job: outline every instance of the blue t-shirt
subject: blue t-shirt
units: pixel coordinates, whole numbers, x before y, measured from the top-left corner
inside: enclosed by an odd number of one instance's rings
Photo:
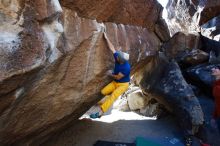
[[[115,79],[116,82],[122,82],[120,83],[129,82],[130,80],[130,65],[128,61],[127,61],[123,64],[118,63],[117,59],[118,53],[116,53],[118,52],[114,53],[115,63],[114,73],[112,74],[116,75],[120,73],[118,72],[120,72],[125,76],[119,80],[117,80]]]

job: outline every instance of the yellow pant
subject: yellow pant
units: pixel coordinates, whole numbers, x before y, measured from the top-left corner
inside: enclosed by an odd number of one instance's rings
[[[101,103],[100,106],[103,112],[109,111],[108,110],[117,98],[121,95],[127,90],[129,86],[129,82],[123,83],[121,83],[113,81],[110,83],[101,90],[101,92],[103,95],[107,95],[105,100],[104,103]]]

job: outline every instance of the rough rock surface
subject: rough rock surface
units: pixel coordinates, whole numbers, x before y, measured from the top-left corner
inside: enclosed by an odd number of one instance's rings
[[[194,82],[197,86],[200,85],[200,88],[202,86],[206,88],[207,90],[207,86],[210,90],[212,87],[213,83],[215,79],[214,76],[211,75],[213,67],[214,68],[219,68],[220,66],[220,64],[204,64],[200,65],[186,69],[188,70],[186,71],[192,82],[193,80]]]
[[[113,57],[103,38],[103,32],[105,31],[115,47],[124,51],[130,53],[130,62],[132,66],[132,73],[147,63],[159,50],[162,42],[167,42],[164,46],[166,53],[169,58],[175,58],[179,53],[187,48],[192,49],[197,49],[199,45],[199,37],[196,35],[178,33],[171,39],[166,25],[161,17],[162,11],[161,5],[155,0],[52,0],[0,0],[0,85],[0,145],[10,144],[19,145],[38,145],[49,137],[53,133],[64,128],[70,123],[75,121],[96,102],[101,99],[100,89],[111,80],[106,76],[106,72],[113,67]],[[151,63],[146,65],[143,72],[147,70],[152,74],[145,74],[146,78],[142,76],[137,79],[142,86],[145,92],[148,92],[150,96],[154,97],[164,105],[171,111],[175,110],[175,112],[180,121],[189,121],[183,126],[185,130],[193,132],[192,127],[202,124],[203,116],[198,102],[191,89],[183,78],[178,66],[176,63],[163,61],[158,63],[157,58]],[[187,31],[191,30],[198,31],[198,25],[205,22],[218,14],[219,1],[190,1],[170,0],[169,5],[169,18],[172,26],[171,30],[173,33],[179,30]],[[146,83],[156,86],[151,86],[153,90],[150,91]],[[155,79],[154,82],[145,82],[149,79]],[[215,52],[217,56],[220,54]]]
[[[127,97],[129,108],[132,110],[139,110],[147,106],[148,103],[150,99],[148,97],[144,96],[142,92],[141,91],[137,91],[135,92],[134,92],[130,94],[129,93]]]
[[[153,1],[144,1],[139,3],[139,1],[122,1],[118,1],[121,5],[136,10],[146,11],[141,18],[136,16],[137,13],[132,13],[132,21],[122,19],[126,12],[122,15],[117,16],[118,7],[111,7],[111,11],[115,11],[114,16],[115,19],[110,19],[110,16],[103,15],[99,20],[111,22],[103,24],[99,23],[95,20],[87,19],[93,16],[94,9],[86,7],[80,11],[77,10],[81,16],[88,13],[88,18],[83,18],[79,17],[74,8],[72,10],[65,7],[61,7],[58,0],[26,0],[22,1],[18,0],[12,1],[0,1],[0,18],[1,22],[0,31],[2,35],[0,37],[0,96],[0,145],[7,144],[26,145],[36,145],[45,139],[52,133],[63,128],[69,123],[75,120],[85,112],[94,103],[100,99],[100,90],[109,80],[106,76],[106,71],[113,66],[113,58],[103,38],[103,30],[105,29],[110,39],[116,47],[121,46],[122,50],[130,53],[130,61],[133,68],[138,63],[155,54],[160,46],[160,41],[154,32],[139,26],[145,26],[142,24],[149,24],[149,27],[153,27],[158,18],[156,14],[161,8]],[[78,1],[76,3],[84,3],[84,6],[89,6],[91,1]],[[113,1],[106,1],[105,6],[115,6]],[[104,7],[102,1],[96,1],[95,6]],[[116,24],[112,22],[120,23],[130,24],[131,25]],[[142,9],[137,9],[136,6],[142,6]],[[155,16],[147,14],[155,12]],[[137,27],[131,24],[137,24]]]
[[[175,59],[176,59],[176,61],[180,64],[184,66],[193,66],[208,62],[209,58],[209,54],[201,50],[197,49],[193,49],[191,50],[185,50],[179,53],[178,54]]]
[[[145,70],[144,76],[140,82],[140,85],[143,90],[144,93],[150,96],[151,96],[155,97],[158,102],[162,101],[166,101],[167,103],[166,105],[168,109],[172,109],[172,111],[176,116],[186,135],[187,134],[194,134],[197,132],[196,128],[203,124],[204,119],[203,117],[203,113],[198,100],[194,94],[190,86],[188,85],[183,77],[179,67],[176,62],[171,61],[171,62],[166,61],[165,58],[163,60],[161,57],[154,62],[157,63],[153,65],[156,66],[153,70],[146,72]],[[165,105],[164,103],[161,104]]]
[[[200,0],[200,4],[201,3],[205,4],[202,12],[201,13],[201,18],[199,22],[199,24],[203,24],[210,20],[211,19],[219,15],[220,13],[220,0],[210,1],[206,1]]]
[[[64,6],[74,10],[81,16],[89,18],[96,19],[101,22],[113,22],[118,23],[129,24],[146,27],[149,29],[153,30],[162,10],[162,6],[156,1],[158,0],[61,0],[61,4]]]
[[[162,42],[166,42],[167,41],[171,38],[170,35],[170,34],[167,23],[166,22],[164,19],[160,18],[156,23],[155,28],[155,32]]]
[[[213,40],[206,37],[202,36],[200,41],[201,43],[201,49],[206,52],[210,54],[209,62],[212,63],[219,63],[220,59],[220,51],[219,46],[220,48],[220,42],[218,41]]]
[[[218,0],[213,0],[215,1],[210,0],[204,1],[206,0],[169,0],[167,7],[168,14],[169,26],[172,35],[179,31],[188,32],[195,31],[199,32],[200,28],[199,26],[205,23],[209,20],[215,17],[220,14],[220,1]]]
[[[218,41],[220,41],[220,17],[218,14],[218,16],[212,19],[203,25],[201,27],[201,34],[206,37],[213,40]]]
[[[155,103],[153,104],[149,104],[145,107],[141,109],[140,108],[140,113],[145,116],[150,117],[156,116],[159,117],[162,112],[162,108],[161,110],[160,105],[159,103]]]
[[[165,53],[168,58],[175,58],[182,52],[186,50],[198,49],[197,48],[199,47],[200,37],[198,34],[187,34],[180,32],[178,32],[167,42],[163,44],[163,48],[165,49]]]

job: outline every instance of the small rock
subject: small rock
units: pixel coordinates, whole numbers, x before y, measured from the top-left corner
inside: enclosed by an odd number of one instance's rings
[[[148,105],[144,108],[140,109],[140,113],[145,116],[151,117],[159,115],[159,111],[160,113],[159,108],[159,103],[154,103],[156,104],[150,104]]]
[[[116,109],[121,110],[119,111],[124,111],[125,112],[130,111],[129,104],[128,106],[128,101],[126,97],[120,97],[118,100],[117,99],[113,105],[113,108]]]
[[[149,98],[143,95],[143,93],[139,91],[136,91],[138,92],[134,92],[127,95],[129,96],[127,96],[129,108],[132,110],[136,110],[144,108],[148,103],[149,102]]]

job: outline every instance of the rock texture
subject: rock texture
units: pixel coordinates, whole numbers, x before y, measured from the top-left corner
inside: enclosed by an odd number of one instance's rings
[[[187,49],[183,51],[178,54],[176,58],[176,61],[180,64],[184,66],[193,66],[208,62],[209,58],[209,54],[201,50],[197,49],[187,50]]]
[[[100,90],[110,79],[105,75],[107,70],[113,67],[113,58],[103,38],[103,32],[105,29],[110,39],[117,48],[121,47],[122,50],[130,53],[130,61],[133,68],[139,63],[156,54],[160,46],[161,42],[157,36],[153,31],[154,25],[158,18],[161,7],[156,1],[93,1],[94,4],[89,1],[62,1],[63,5],[62,8],[58,0],[25,0],[3,1],[0,1],[0,30],[1,34],[0,39],[0,108],[0,144],[29,145],[37,145],[46,139],[52,133],[61,129],[78,118],[96,102],[101,98]],[[100,23],[92,18],[97,18],[100,22],[104,22],[108,21],[108,23]],[[103,10],[111,10],[112,14]],[[142,16],[138,15],[140,11]],[[120,11],[123,13],[116,13]]]
[[[117,23],[130,24],[139,26],[146,27],[149,29],[153,30],[162,10],[162,6],[155,0],[61,0],[61,4],[66,7],[74,10],[78,12],[79,16],[84,17],[95,19],[96,19],[100,22],[113,22]]]
[[[176,116],[179,122],[183,129],[184,133],[192,135],[198,132],[198,127],[203,124],[204,119],[202,110],[199,102],[197,98],[194,94],[190,86],[188,85],[183,77],[179,67],[177,63],[173,61],[170,62],[164,58],[160,56],[160,57],[156,59],[153,63],[154,69],[148,71],[146,70],[143,72],[144,76],[140,81],[140,85],[144,93],[151,97],[156,99],[161,104],[166,105],[167,109],[172,111]],[[165,100],[166,104],[164,104]]]
[[[148,97],[144,96],[142,92],[141,91],[138,91],[128,94],[127,98],[129,107],[131,110],[139,110],[147,106],[148,103],[150,99]]]
[[[186,71],[192,82],[193,80],[196,85],[201,87],[201,86],[207,89],[207,88],[211,90],[213,83],[215,80],[214,76],[212,76],[212,69],[215,68],[219,68],[220,66],[220,64],[210,64],[206,63],[206,64],[197,65],[197,66],[186,69],[188,70]]]
[[[218,41],[220,41],[220,17],[218,14],[218,16],[212,19],[203,25],[201,27],[201,34],[206,37],[213,40]]]
[[[103,86],[111,80],[106,76],[106,72],[113,67],[113,57],[103,38],[103,32],[105,31],[116,48],[130,54],[130,62],[132,66],[132,74],[142,67],[146,68],[137,72],[143,74],[135,81],[142,86],[144,90],[149,96],[157,99],[159,103],[165,105],[170,111],[174,111],[180,121],[189,121],[183,127],[193,133],[195,127],[201,124],[203,120],[203,116],[198,102],[189,85],[185,82],[177,64],[166,60],[158,63],[158,58],[152,57],[157,55],[162,43],[166,42],[163,47],[169,59],[176,59],[180,53],[188,49],[199,49],[199,35],[188,34],[189,30],[198,31],[198,25],[202,24],[218,14],[219,1],[190,1],[170,0],[168,5],[170,24],[172,25],[171,30],[173,34],[180,30],[187,33],[178,33],[171,39],[165,22],[162,18],[162,6],[155,0],[53,0],[0,0],[0,86],[0,145],[38,145],[55,132],[61,130],[77,119],[96,102],[101,99],[100,91]],[[202,50],[208,53],[214,52],[217,58],[220,53],[214,49],[208,50],[202,48]],[[195,61],[191,54],[191,63]],[[206,44],[201,42],[203,46]],[[146,70],[149,74],[145,74]],[[147,64],[149,60],[151,63]]]
[[[209,61],[211,63],[219,63],[220,59],[220,51],[219,46],[220,48],[220,42],[210,39],[206,37],[202,36],[200,41],[201,43],[201,50],[202,50],[210,54]]]
[[[162,42],[166,42],[167,41],[171,38],[170,35],[170,34],[167,23],[166,22],[164,19],[160,18],[161,19],[158,19],[157,23],[156,21],[155,31],[157,35],[160,39]]]
[[[178,57],[179,54],[186,50],[198,49],[200,41],[200,36],[197,34],[186,34],[182,32],[178,32],[167,42],[163,44],[163,46],[165,53],[168,58],[174,58]]]
[[[220,9],[219,11],[220,6],[220,2],[219,0],[211,1],[205,1],[205,2],[201,0],[201,2],[199,2],[205,4],[202,12],[201,13],[201,18],[199,22],[199,24],[203,24],[207,22],[211,19],[219,15],[220,15]]]
[[[220,1],[218,0],[213,1],[195,0],[169,0],[169,2],[167,6],[168,15],[169,25],[171,32],[171,34],[174,34],[179,31],[190,32],[195,31],[199,32],[200,28],[199,26],[205,23],[209,20],[215,17],[220,14],[220,9],[219,11],[220,5]]]

